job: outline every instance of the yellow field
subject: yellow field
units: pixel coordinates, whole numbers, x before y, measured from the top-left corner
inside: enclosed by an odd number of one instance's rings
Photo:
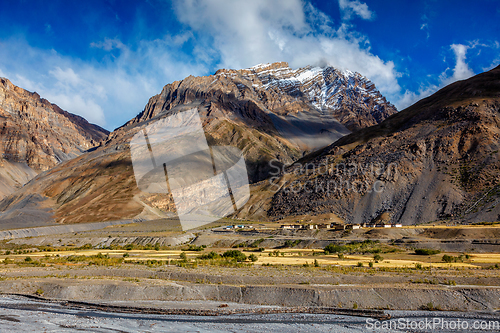
[[[470,258],[467,262],[448,263],[440,262],[441,255],[432,256],[432,262],[429,262],[429,257],[425,257],[413,256],[407,253],[387,254],[383,254],[384,260],[377,263],[374,262],[373,255],[345,255],[343,259],[339,259],[337,255],[324,255],[312,256],[313,252],[321,253],[324,251],[308,249],[286,249],[286,252],[282,252],[277,256],[268,254],[275,252],[272,250],[266,250],[262,252],[241,251],[248,256],[252,254],[257,256],[259,260],[253,264],[260,265],[268,264],[277,265],[302,265],[306,264],[313,265],[315,260],[321,265],[354,266],[361,262],[366,267],[372,261],[374,267],[401,268],[412,268],[419,263],[422,267],[449,268],[479,268],[478,264],[491,264],[500,263],[500,254],[472,254]],[[111,257],[122,257],[126,253],[130,254],[124,261],[151,260],[177,260],[183,251],[189,259],[194,259],[201,254],[206,252],[174,250],[106,250],[93,249],[89,250],[78,250],[64,251],[42,252],[23,254],[12,254],[7,257],[17,259],[28,257],[35,259],[48,256],[53,257],[57,256],[64,257],[72,255],[79,255],[90,256],[99,254],[108,255]],[[217,249],[217,252],[222,253],[225,249]],[[0,261],[3,261],[5,256],[1,256]]]
[[[291,255],[287,253],[285,256],[269,256],[269,251],[258,255],[258,261],[254,264],[271,264],[294,265],[313,264],[315,259],[321,265],[353,266],[360,262],[365,266],[374,261],[372,256],[364,255],[345,255],[343,260],[338,259],[337,255],[321,255],[320,257]],[[414,260],[396,259],[386,259],[377,263],[373,262],[373,267],[389,267],[393,268],[402,267],[407,267],[411,268],[415,267],[415,264],[420,264],[424,267],[432,267],[439,268],[460,267],[477,268],[478,266],[468,263],[454,263],[434,262],[430,263],[425,261]],[[247,256],[252,252],[244,252]],[[497,262],[500,261],[500,254],[498,256]],[[294,251],[305,253],[308,251]],[[495,258],[491,260],[495,263]]]
[[[489,253],[485,254],[474,254],[470,255],[471,257],[471,261],[477,263],[491,263],[495,264],[496,263],[500,263],[500,254],[496,254]]]

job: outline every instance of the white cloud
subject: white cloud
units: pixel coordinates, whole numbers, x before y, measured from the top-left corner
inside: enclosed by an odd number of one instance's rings
[[[11,82],[12,82],[17,85],[26,90],[34,92],[35,91],[39,91],[44,89],[43,86],[19,74],[15,74],[15,79],[14,81],[11,77]]]
[[[187,24],[193,30],[208,37],[201,43],[205,49],[214,49],[221,59],[220,66],[225,67],[237,68],[248,67],[260,62],[270,62],[282,60],[281,52],[286,52],[287,41],[292,34],[299,34],[294,38],[299,38],[310,32],[310,28],[305,19],[304,9],[302,3],[296,0],[290,1],[225,1],[221,0],[205,1],[186,0],[188,1],[175,1],[175,9],[180,21]],[[213,43],[208,39],[213,39]]]
[[[106,124],[105,114],[100,105],[92,99],[87,98],[80,95],[69,95],[61,94],[59,95],[48,93],[44,96],[50,101],[57,101],[58,106],[65,110],[71,110],[71,112],[77,114],[82,115],[85,119],[91,123],[100,124]]]
[[[421,18],[423,23],[421,24],[420,29],[421,30],[425,32],[426,32],[426,37],[427,41],[430,37],[429,26],[429,18],[428,16],[424,14]]]
[[[218,68],[245,68],[261,63],[280,61],[287,61],[294,68],[310,65],[329,64],[335,67],[359,72],[374,81],[378,88],[385,94],[395,94],[401,89],[397,81],[398,74],[393,62],[383,60],[370,52],[368,38],[354,31],[349,24],[341,24],[338,29],[333,29],[331,19],[309,3],[305,4],[299,0],[286,0],[272,1],[260,0],[254,1],[190,0],[184,1],[176,0],[173,5],[179,20],[199,35],[199,46],[211,55],[212,59],[219,59]],[[344,1],[342,4],[346,10],[366,18],[374,17],[367,6],[357,1],[351,2]]]
[[[430,37],[429,28],[428,23],[423,23],[420,28],[420,30],[422,30],[426,32],[426,39],[428,40]]]
[[[356,0],[352,1],[350,0],[339,0],[339,6],[343,16],[343,20],[350,20],[353,15],[357,15],[363,19],[370,20],[374,18],[374,13],[370,11],[367,4]]]
[[[453,44],[449,46],[453,52],[455,59],[455,63],[453,69],[449,67],[439,75],[439,88],[457,81],[467,79],[475,75],[466,62],[466,54],[468,49],[476,47],[472,44],[472,46],[468,46],[461,44]],[[449,71],[453,71],[450,76]],[[444,60],[446,63],[446,58]]]
[[[403,75],[397,71],[393,62],[379,57],[371,52],[369,39],[355,30],[349,20],[356,15],[364,19],[374,19],[374,14],[364,2],[339,0],[342,18],[335,27],[331,18],[308,2],[298,0],[250,1],[200,0],[174,0],[173,7],[179,21],[184,24],[182,32],[176,35],[166,35],[160,39],[143,40],[133,47],[113,37],[95,41],[89,45],[91,51],[101,55],[102,59],[96,56],[96,61],[87,61],[62,55],[54,50],[44,50],[33,47],[21,40],[0,41],[0,75],[5,76],[21,87],[34,91],[70,112],[76,113],[109,129],[119,126],[139,113],[152,95],[159,93],[164,85],[191,75],[206,75],[218,68],[247,68],[263,62],[287,61],[294,68],[310,65],[329,65],[358,72],[372,80],[383,94],[400,109],[433,92],[440,87],[453,81],[469,77],[474,74],[467,64],[467,50],[474,48],[476,44],[456,44],[449,46],[456,59],[450,70],[442,72],[441,80],[422,86],[416,91],[406,91],[402,94],[398,79]],[[428,30],[425,18],[422,30]]]
[[[418,101],[431,95],[438,90],[441,86],[433,85],[431,84],[426,86],[422,86],[415,92],[407,90],[401,95],[396,99],[394,100],[394,104],[397,106],[398,110],[402,110]]]
[[[63,70],[59,67],[57,67],[53,70],[50,70],[49,73],[53,75],[59,82],[65,84],[69,84],[73,86],[76,86],[82,83],[82,81],[78,75],[70,68],[65,69],[67,70]]]
[[[479,43],[475,42],[468,46],[461,44],[454,44],[450,45],[450,49],[453,51],[455,58],[455,64],[451,75],[447,73],[452,69],[448,68],[439,75],[437,84],[422,85],[417,92],[412,92],[406,89],[405,93],[395,100],[395,105],[401,110],[411,105],[421,99],[429,96],[441,88],[456,81],[467,79],[475,75],[466,62],[466,54],[468,49],[476,47]]]
[[[126,50],[127,48],[119,39],[113,38],[115,39],[105,38],[104,41],[94,42],[93,41],[90,45],[91,47],[100,48],[107,51],[110,51],[114,49],[119,49]]]
[[[55,81],[46,80],[47,85],[42,81],[36,82],[18,74],[10,79],[13,83],[29,91],[36,91],[42,97],[57,105],[63,109],[82,116],[90,122],[98,124],[102,126],[106,125],[105,115],[102,107],[97,103],[102,101],[87,89],[93,84],[82,80],[74,72],[71,68],[62,71],[58,66],[55,69],[48,72],[55,77]],[[96,95],[102,94],[102,89],[97,89]]]
[[[455,55],[456,60],[456,64],[453,71],[453,75],[450,79],[451,82],[466,79],[474,75],[474,72],[470,69],[468,65],[465,61],[466,59],[466,54],[468,47],[464,45],[460,44],[452,44],[451,47]]]

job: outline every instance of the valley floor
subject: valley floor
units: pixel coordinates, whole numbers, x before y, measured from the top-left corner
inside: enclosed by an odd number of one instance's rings
[[[328,307],[337,309],[482,311],[498,317],[500,307],[500,251],[486,251],[498,247],[498,226],[401,228],[397,230],[367,230],[345,233],[330,231],[308,231],[291,233],[264,225],[261,231],[218,232],[210,227],[185,233],[159,222],[151,224],[137,223],[108,226],[103,229],[72,233],[5,240],[0,245],[0,293],[32,295],[50,299],[129,304],[135,305],[155,301],[162,307],[194,308],[209,301],[210,306],[229,304],[232,310],[256,305],[275,307]],[[464,245],[477,248],[472,251],[456,251]]]

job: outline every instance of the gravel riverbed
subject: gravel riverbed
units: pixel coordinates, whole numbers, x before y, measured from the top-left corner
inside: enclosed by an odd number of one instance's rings
[[[215,316],[163,315],[98,311],[91,308],[66,306],[56,303],[39,301],[20,296],[4,295],[0,297],[0,332],[27,332],[31,331],[44,332],[211,332],[344,332],[480,332],[499,332],[500,317],[497,313],[475,312],[471,313],[455,312],[417,311],[385,311],[391,315],[391,319],[383,321],[368,317],[327,314],[288,313],[270,314],[245,313]],[[192,304],[196,307],[210,307],[214,305],[207,301]],[[261,308],[266,309],[270,308],[253,305],[243,307],[247,309]],[[172,307],[176,303],[168,302],[167,306]],[[182,308],[187,305],[179,303]]]

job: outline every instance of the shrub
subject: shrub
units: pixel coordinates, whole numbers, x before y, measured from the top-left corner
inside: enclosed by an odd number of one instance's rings
[[[216,259],[220,257],[219,254],[213,251],[210,252],[199,256],[198,257],[198,258],[203,260]]]
[[[426,303],[428,304],[421,307],[422,310],[433,311],[441,311],[441,307],[439,305],[435,306],[434,306],[432,302],[428,302],[430,303]]]
[[[320,267],[319,263],[318,262],[316,258],[314,261],[314,267]]]
[[[416,255],[433,255],[438,254],[442,251],[439,250],[429,249],[416,249],[415,252]]]
[[[237,260],[235,261],[241,262],[246,260],[247,258],[245,254],[238,250],[227,250],[222,256],[226,258],[233,258]]]
[[[373,262],[369,262],[369,267],[372,268],[373,268],[374,264]]]
[[[187,256],[185,252],[181,252],[180,255],[180,259],[184,261],[187,261]]]
[[[443,255],[442,260],[442,261],[447,263],[451,263],[455,261],[455,258],[452,256],[447,255]]]
[[[183,251],[203,251],[206,247],[206,245],[197,246],[193,244],[189,244],[187,249],[183,249]]]
[[[264,238],[262,238],[257,240],[256,240],[248,246],[252,248],[257,248],[260,244],[260,243],[264,242]]]
[[[375,256],[373,257],[376,262],[381,261],[382,261],[385,259],[378,254],[375,254],[377,255],[373,255]]]
[[[255,254],[251,254],[249,257],[249,258],[252,262],[256,262],[258,259],[258,258]]]
[[[277,258],[280,254],[280,251],[279,250],[275,250],[269,253],[270,258],[272,256],[276,256]]]
[[[295,241],[290,240],[286,240],[283,246],[281,247],[285,248],[289,248],[293,247],[297,245],[302,241],[300,240],[293,240]]]
[[[96,256],[95,254],[95,258],[100,259],[110,259],[110,258],[109,254],[107,254],[103,255],[100,251]],[[85,259],[85,256],[81,256],[84,257]]]
[[[418,279],[416,280],[410,280],[411,283],[420,284],[430,284],[435,285],[439,284],[438,280],[434,279],[433,280],[423,279]]]
[[[357,265],[357,267],[363,267],[363,263],[362,262],[358,262]]]
[[[23,260],[26,262],[32,262],[33,261],[31,257],[27,257]]]
[[[335,244],[328,244],[324,249],[324,250],[326,254],[335,253],[343,252],[346,250],[345,246],[343,246]]]

